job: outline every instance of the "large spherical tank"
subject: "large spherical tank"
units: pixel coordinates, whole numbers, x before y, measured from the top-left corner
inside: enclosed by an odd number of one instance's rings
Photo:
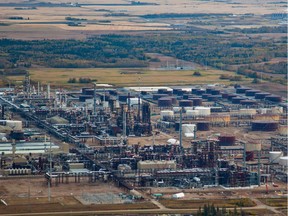
[[[257,93],[254,95],[255,99],[263,99],[267,96],[271,94],[269,93],[259,92],[261,93]]]
[[[165,111],[161,111],[160,114],[161,120],[173,119],[174,115],[174,112],[170,110],[163,110]]]
[[[279,96],[273,95],[269,95],[265,97],[265,101],[266,100],[273,102],[280,102],[278,103],[282,102],[282,98]]]
[[[79,101],[81,102],[85,102],[87,99],[91,99],[94,97],[90,95],[80,95],[79,97]]]
[[[179,106],[182,107],[189,107],[193,106],[193,102],[190,100],[180,100],[179,102]]]
[[[153,94],[153,100],[157,100],[163,97],[167,97],[170,95],[166,94]]]
[[[209,131],[210,129],[210,123],[208,121],[204,121],[202,122],[197,122],[197,131]]]
[[[202,95],[206,93],[206,90],[202,89],[198,89],[196,93],[198,95]]]
[[[245,93],[246,96],[253,96],[257,93],[258,93],[262,92],[258,90],[247,90]]]
[[[202,98],[190,98],[188,99],[192,101],[194,106],[201,106],[202,104]]]
[[[171,107],[172,105],[172,99],[168,97],[161,97],[163,98],[159,98],[158,101],[158,107]]]
[[[208,99],[209,96],[211,96],[211,94],[202,94],[202,98],[204,99]]]
[[[246,151],[246,161],[254,161],[254,152],[252,151]]]
[[[221,146],[230,146],[234,145],[236,140],[235,136],[229,135],[222,135],[218,137],[220,147]]]
[[[272,151],[274,152],[269,152],[269,163],[279,163],[280,159],[280,157],[284,156],[283,155],[283,152],[279,151]]]
[[[220,94],[220,90],[213,89],[212,91],[211,89],[211,94],[214,95],[219,95]]]
[[[250,88],[240,87],[241,88],[237,88],[236,91],[237,94],[243,94],[248,90],[252,90]]]
[[[219,101],[221,99],[221,95],[211,95],[210,96],[209,95],[207,99],[209,100],[207,101]]]
[[[228,94],[227,99],[229,100],[233,100],[231,99],[238,96],[234,94]]]
[[[259,104],[258,103],[258,102],[254,100],[241,100],[240,103],[241,105],[245,105],[250,106]]]
[[[201,107],[194,107],[196,108],[194,109],[199,111],[199,115],[202,116],[209,116],[211,113],[211,111],[209,107],[203,107],[199,106]]]
[[[252,124],[252,131],[276,131],[278,129],[279,125],[279,123],[274,121],[253,121]]]
[[[283,156],[285,157],[280,157],[279,164],[283,166],[286,166],[287,168],[288,164],[288,156]]]
[[[235,104],[241,104],[239,103],[247,98],[239,97],[233,97],[232,99],[232,103]]]

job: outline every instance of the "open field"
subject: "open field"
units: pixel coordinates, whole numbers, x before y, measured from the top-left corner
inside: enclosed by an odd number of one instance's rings
[[[260,201],[269,206],[276,207],[286,207],[286,209],[288,204],[287,202],[287,198],[263,198],[258,200],[260,200]]]
[[[71,78],[89,77],[92,80],[96,79],[98,83],[106,83],[118,86],[134,86],[139,84],[142,86],[153,85],[151,86],[160,85],[193,85],[207,83],[212,83],[210,84],[218,83],[229,84],[232,82],[225,80],[220,80],[219,76],[223,74],[234,74],[232,73],[218,70],[214,70],[210,69],[201,71],[202,76],[193,76],[194,71],[187,70],[159,70],[137,69],[130,69],[98,68],[76,69],[35,68],[34,68],[29,70],[32,80],[38,82],[45,83],[49,80],[52,85],[58,86],[60,85],[69,87],[67,81]],[[16,76],[12,76],[8,79],[15,80],[23,80],[23,77]],[[243,83],[247,82],[250,79],[243,79]]]

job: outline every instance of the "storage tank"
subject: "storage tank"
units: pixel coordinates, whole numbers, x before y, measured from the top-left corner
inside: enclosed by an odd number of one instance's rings
[[[196,94],[199,89],[195,88],[193,89],[191,89],[191,93],[194,94]]]
[[[236,140],[235,136],[229,135],[222,135],[218,137],[220,147],[221,146],[232,146],[234,145]]]
[[[208,101],[212,101],[210,102],[215,101],[219,101],[221,99],[221,95],[210,95],[207,97]]]
[[[283,112],[283,107],[277,107],[279,106],[275,107],[272,107],[271,110],[272,114],[282,114]]]
[[[202,89],[198,89],[196,93],[196,95],[202,95],[206,93],[206,90]]]
[[[186,113],[187,118],[193,118],[199,116],[199,111],[197,110],[187,110]]]
[[[204,121],[202,122],[197,122],[197,131],[209,131],[210,129],[210,123],[208,121]]]
[[[212,88],[207,88],[206,91],[207,94],[211,94],[212,90],[215,90]]]
[[[211,113],[223,112],[221,111],[223,111],[222,107],[210,107]]]
[[[272,94],[268,93],[260,92],[261,93],[257,93],[254,95],[255,99],[265,99],[266,95],[267,96]]]
[[[280,115],[278,114],[264,114],[260,115],[262,114],[258,114],[253,116],[254,120],[270,121],[279,121],[280,119]]]
[[[153,94],[153,100],[157,100],[163,97],[167,97],[170,95],[166,94]]]
[[[248,161],[254,161],[254,152],[252,151],[246,151],[246,156],[245,160]]]
[[[165,88],[161,88],[159,89],[158,89],[157,93],[160,94],[168,94],[168,90]]]
[[[182,124],[182,133],[183,133],[185,137],[194,137],[194,133],[196,129],[196,125],[194,124]]]
[[[269,152],[269,163],[279,163],[280,159],[280,157],[284,156],[283,155],[283,152],[279,151],[271,151],[273,152]]]
[[[278,122],[272,121],[253,121],[252,124],[252,131],[275,131],[277,130],[279,125]]]
[[[194,98],[189,98],[189,100],[191,100],[193,104],[193,106],[201,106],[202,104],[202,98],[196,98],[192,97]]]
[[[194,107],[196,108],[194,109],[199,111],[199,115],[202,116],[209,116],[211,113],[211,111],[209,107]]]
[[[179,102],[179,106],[182,107],[189,107],[193,106],[193,102],[190,100],[180,100]]]
[[[247,143],[246,146],[246,151],[251,152],[257,151],[261,151],[261,143]]]
[[[214,95],[219,95],[220,94],[220,90],[213,89],[212,91],[211,89],[211,94]]]
[[[170,110],[164,110],[160,112],[160,116],[161,120],[166,120],[175,118],[174,117],[174,112]]]
[[[229,100],[233,100],[231,99],[238,96],[235,94],[228,94],[227,99]]]
[[[182,89],[176,88],[174,89],[173,89],[172,93],[175,95],[177,95],[179,91],[182,91]]]
[[[238,88],[236,90],[237,95],[238,94],[243,94],[248,90],[252,90],[250,88],[242,87]]]
[[[255,109],[240,109],[239,112],[240,115],[256,115],[257,114],[257,110]]]
[[[232,100],[232,104],[240,104],[241,101],[246,100],[246,98],[240,97],[233,97]]]
[[[227,99],[229,94],[227,93],[223,93],[221,94],[223,99]]]
[[[175,113],[179,113],[181,111],[182,107],[173,107],[173,112]]]
[[[257,101],[253,100],[241,100],[240,103],[242,105],[251,106],[256,105],[259,103]]]
[[[8,126],[12,129],[16,131],[22,131],[22,121],[10,120],[6,120],[6,126]]]
[[[140,99],[140,106],[142,103],[142,99],[140,98],[141,99],[137,98],[130,98],[130,106],[133,106],[138,105]],[[128,105],[128,99],[129,101],[128,97],[126,102]]]
[[[262,91],[258,90],[247,90],[245,93],[246,96],[253,96],[257,93],[260,93]]]
[[[94,89],[88,88],[84,89],[82,89],[82,93],[85,95],[88,95],[93,96],[94,94]]]
[[[193,96],[190,94],[184,94],[183,97],[183,99],[188,100],[186,99],[190,99],[188,98]]]
[[[285,157],[280,157],[279,164],[283,166],[288,167],[288,156],[283,156]]]
[[[279,135],[284,136],[286,136],[287,138],[288,134],[288,130],[287,125],[279,125],[279,130],[278,128]]]
[[[202,98],[205,99],[206,99],[212,94],[202,94]]]
[[[282,102],[282,98],[279,96],[273,95],[269,95],[265,97],[265,101],[266,100],[273,102],[278,102],[278,103]]]
[[[162,97],[164,98],[159,98],[158,101],[158,107],[171,107],[172,105],[172,99],[168,97]]]

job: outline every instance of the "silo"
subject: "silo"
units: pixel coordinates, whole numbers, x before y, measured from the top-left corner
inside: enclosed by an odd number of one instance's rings
[[[197,131],[209,131],[210,129],[210,123],[208,121],[204,121],[202,122],[197,122]]]
[[[182,107],[189,107],[193,106],[193,102],[190,100],[180,100],[179,102],[179,106]]]
[[[265,97],[265,101],[266,100],[273,102],[278,102],[278,103],[282,102],[282,98],[279,96],[273,95],[269,95]]]
[[[255,99],[265,99],[266,95],[267,96],[272,94],[268,93],[260,92],[261,93],[257,93],[254,95]]]
[[[256,93],[260,93],[262,91],[258,90],[247,90],[245,93],[246,96],[255,96]]]
[[[252,131],[275,131],[277,130],[279,126],[278,122],[272,121],[253,121],[252,124]]]
[[[220,147],[221,146],[232,146],[234,145],[236,140],[235,136],[229,135],[222,135],[218,137]]]
[[[271,151],[273,152],[269,152],[269,163],[279,163],[280,159],[283,155],[283,152],[279,151]]]
[[[159,98],[158,101],[158,107],[171,107],[172,105],[172,99],[168,97],[161,97],[163,98]]]
[[[201,106],[202,104],[202,98],[189,98],[189,101],[190,99],[193,103],[193,106]]]

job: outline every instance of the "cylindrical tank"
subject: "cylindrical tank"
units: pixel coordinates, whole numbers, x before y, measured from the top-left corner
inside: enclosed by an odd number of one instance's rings
[[[190,100],[180,100],[179,102],[179,106],[182,107],[189,107],[193,106],[193,102]]]
[[[279,135],[284,136],[286,136],[287,138],[288,134],[288,130],[287,125],[279,125],[279,130],[278,128]]]
[[[209,100],[207,101],[219,101],[221,99],[221,95],[211,95],[210,96],[209,95],[207,99]]]
[[[283,156],[285,157],[280,157],[279,164],[286,167],[288,166],[288,156]]]
[[[82,89],[83,94],[85,95],[89,95],[93,96],[94,94],[94,89],[88,88],[84,89],[85,90]]]
[[[227,99],[229,100],[233,100],[231,99],[238,96],[234,94],[228,94]]]
[[[182,89],[176,88],[174,89],[173,89],[172,93],[175,95],[177,95],[179,91],[182,91]]]
[[[259,104],[258,103],[258,102],[254,100],[241,100],[240,103],[241,105],[245,105],[250,106]]]
[[[18,140],[24,140],[24,132],[22,131],[17,131],[13,130],[15,131],[11,131],[10,137],[13,139]]]
[[[210,129],[210,123],[206,121],[202,121],[204,122],[197,122],[197,131],[209,131]]]
[[[173,119],[174,117],[174,112],[170,110],[163,110],[165,111],[161,111],[160,114],[161,120]]]
[[[283,152],[279,151],[272,151],[274,152],[269,152],[269,163],[279,163],[280,159],[280,157],[284,156],[283,155]]]
[[[241,88],[237,88],[236,91],[237,94],[243,94],[248,90],[252,90],[250,88],[240,87]]]
[[[209,116],[211,113],[211,111],[209,107],[194,107],[196,108],[194,109],[199,111],[199,115],[202,116]]]
[[[247,143],[246,146],[246,151],[251,151],[249,152],[254,151],[252,152],[257,151],[261,151],[261,143]]]
[[[141,105],[142,103],[142,99],[140,98],[130,98],[130,106],[133,106],[138,105],[139,101]],[[126,103],[128,104],[128,97]]]
[[[80,95],[79,97],[79,101],[81,102],[85,102],[87,99],[91,99],[94,97],[91,95]]]
[[[185,90],[178,90],[177,92],[177,96],[182,96],[187,93]]]
[[[175,113],[179,113],[180,112],[182,108],[180,107],[173,107],[173,112]]]
[[[275,107],[272,107],[271,110],[272,114],[282,114],[283,112],[283,107],[277,107],[279,106]]]
[[[267,96],[271,94],[269,93],[268,93],[261,92],[257,93],[254,95],[255,99],[263,99]]]
[[[275,131],[277,130],[279,125],[278,122],[272,121],[253,121],[252,124],[252,131]]]
[[[280,119],[280,115],[278,114],[273,114],[267,113],[269,114],[261,114],[263,115],[259,114],[258,116],[258,114],[253,116],[254,120],[270,121],[279,121]]]
[[[184,94],[183,97],[183,99],[186,99],[184,100],[189,99],[189,97],[193,96],[190,94]]]
[[[158,91],[158,94],[167,94],[168,92],[169,91],[165,88],[162,88],[158,89],[157,93]]]
[[[222,135],[218,137],[220,147],[221,146],[233,146],[235,144],[235,140],[236,140],[235,136],[229,135]]]
[[[187,133],[194,133],[196,126],[195,124],[182,124],[182,131],[184,134]]]
[[[168,97],[162,97],[164,98],[159,98],[158,101],[158,107],[171,107],[172,105],[172,99]]]
[[[205,99],[206,99],[212,94],[202,94],[202,98]]]
[[[187,118],[191,118],[199,116],[199,111],[197,110],[187,110],[186,113]]]
[[[201,106],[202,104],[202,98],[190,98],[188,99],[192,101],[194,106]]]
[[[227,93],[223,93],[221,94],[223,99],[227,99],[229,94]]]
[[[196,94],[199,89],[194,88],[196,89],[191,89],[191,93],[194,94]]]
[[[239,112],[240,115],[256,115],[257,114],[257,110],[255,109],[240,109]]]
[[[174,128],[175,126],[175,131],[179,131],[180,127],[180,122],[175,122]]]
[[[221,111],[223,111],[222,107],[210,107],[211,113],[223,112]]]
[[[202,89],[198,89],[196,93],[196,95],[202,95],[206,93],[206,90]]]
[[[280,102],[278,103],[282,102],[282,98],[279,96],[273,95],[269,95],[265,97],[265,101],[266,100],[273,102]]]
[[[239,103],[247,98],[239,97],[233,97],[232,100],[232,104],[241,104]]]
[[[207,94],[211,94],[211,93],[213,89],[214,88],[207,88],[206,91]]]
[[[252,151],[246,151],[246,161],[254,161],[254,152]]]
[[[12,120],[6,120],[6,126],[8,126],[14,130],[17,131],[22,131],[22,121]]]
[[[262,91],[258,90],[247,90],[245,93],[246,96],[253,96],[257,93],[260,93]]]
[[[213,89],[212,91],[211,89],[211,94],[214,95],[219,95],[220,94],[220,90]]]
[[[153,94],[153,100],[157,100],[163,97],[167,97],[170,95],[166,94]]]

